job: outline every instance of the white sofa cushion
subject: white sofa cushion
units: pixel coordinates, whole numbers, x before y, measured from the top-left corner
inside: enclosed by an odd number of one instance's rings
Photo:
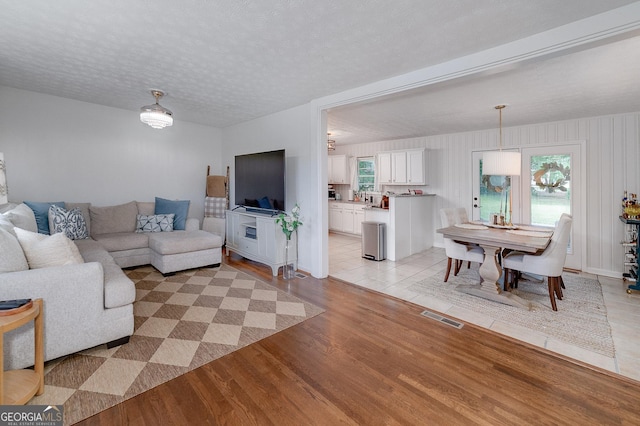
[[[62,233],[55,234],[50,236],[45,235],[24,230],[16,227],[14,230],[26,257],[30,269],[35,269],[53,266],[58,266],[83,263],[84,261],[77,248],[73,242]]]
[[[105,308],[114,308],[129,305],[135,301],[135,287],[123,271],[115,262],[112,256],[97,242],[88,238],[87,240],[77,240],[74,242],[80,251],[82,256],[86,262],[99,262],[102,266],[104,274],[104,304]]]
[[[199,230],[195,231],[177,231],[165,233],[155,233],[149,235],[149,247],[155,252],[162,255],[168,255],[182,253],[188,253],[217,248],[221,247],[222,241],[218,235]]]
[[[28,263],[18,239],[13,234],[1,227],[0,228],[0,246],[1,250],[0,255],[0,273],[20,271],[29,269]]]
[[[124,233],[102,234],[93,237],[94,240],[99,242],[107,251],[112,252],[136,249],[149,247],[148,233],[138,233],[133,232],[129,233]]]

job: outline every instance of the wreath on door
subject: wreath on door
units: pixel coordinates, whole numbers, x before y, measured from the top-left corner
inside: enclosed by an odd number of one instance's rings
[[[493,192],[500,193],[506,188],[510,186],[510,176],[486,175],[482,175],[482,185],[486,188],[489,193]]]
[[[555,162],[551,162],[549,163],[543,163],[540,169],[535,172],[533,176],[536,186],[550,193],[552,193],[558,190],[564,192],[568,191],[565,185],[570,179],[570,170],[569,166],[564,166]]]

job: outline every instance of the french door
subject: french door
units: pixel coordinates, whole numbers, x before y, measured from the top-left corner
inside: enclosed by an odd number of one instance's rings
[[[573,143],[561,145],[528,147],[521,148],[521,173],[520,177],[494,176],[482,176],[482,151],[473,152],[473,203],[472,216],[474,220],[488,221],[491,214],[504,210],[509,201],[508,192],[510,178],[511,184],[512,222],[517,223],[554,227],[562,213],[572,214],[573,220],[570,241],[568,246],[565,267],[578,270],[582,269],[583,235],[582,231],[585,205],[585,191],[582,170],[584,143]]]

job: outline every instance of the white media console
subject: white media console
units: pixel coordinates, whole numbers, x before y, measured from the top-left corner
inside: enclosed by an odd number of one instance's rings
[[[262,213],[248,212],[243,208],[226,211],[226,251],[227,257],[232,251],[248,259],[270,266],[274,276],[278,276],[278,269],[285,264],[285,243],[286,237],[280,225],[276,221],[277,217]],[[293,263],[297,270],[297,239],[292,237],[289,248],[289,263]]]

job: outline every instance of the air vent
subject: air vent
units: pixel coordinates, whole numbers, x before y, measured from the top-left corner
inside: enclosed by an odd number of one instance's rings
[[[450,326],[460,329],[463,327],[463,324],[454,320],[442,316],[434,312],[433,312],[426,310],[421,313],[421,315],[435,320]]]
[[[295,274],[296,278],[302,279],[307,278],[307,275],[303,274],[299,272],[296,272]]]

